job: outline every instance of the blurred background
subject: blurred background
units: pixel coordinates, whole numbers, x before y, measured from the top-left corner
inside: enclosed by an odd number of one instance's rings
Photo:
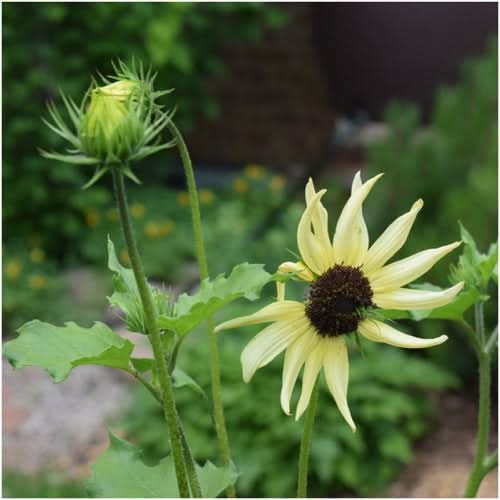
[[[58,101],[58,88],[78,101],[96,72],[109,73],[111,59],[141,57],[158,71],[157,87],[176,89],[164,99],[167,107],[177,107],[177,124],[184,133],[195,164],[211,275],[227,271],[242,261],[265,263],[270,273],[296,249],[296,227],[304,206],[303,189],[308,176],[329,190],[325,201],[333,222],[348,197],[352,176],[360,168],[364,179],[381,171],[387,173],[366,202],[365,217],[373,239],[420,196],[426,202],[401,256],[459,239],[457,220],[461,220],[484,251],[497,237],[497,5],[493,3],[306,3],[284,4],[262,3],[8,3],[3,5],[3,337],[9,340],[20,325],[33,318],[60,324],[71,319],[86,326],[99,319],[136,341],[143,356],[149,355],[145,338],[127,333],[116,311],[107,308],[112,278],[106,267],[106,234],[110,234],[125,265],[128,257],[122,241],[108,178],[86,192],[80,189],[92,173],[86,169],[41,159],[36,148],[57,149],[62,144],[41,122],[48,100]],[[359,431],[352,435],[325,390],[322,394],[313,447],[310,486],[312,496],[459,496],[475,449],[476,364],[459,328],[450,322],[432,320],[408,325],[408,330],[423,337],[446,333],[451,341],[422,353],[368,345],[364,358],[353,352],[349,400]],[[3,362],[3,495],[11,497],[81,496],[90,465],[107,445],[106,427],[141,446],[152,463],[167,452],[161,413],[147,393],[126,376],[101,367],[79,367],[63,384],[55,385],[37,368],[16,372]],[[220,336],[225,409],[234,460],[242,472],[237,486],[241,496],[294,496],[295,462],[302,427],[282,414],[278,400],[282,363],[272,363],[247,386],[241,381],[240,352],[256,330],[249,328]],[[149,277],[175,294],[195,289],[197,282],[188,200],[178,155],[171,150],[144,161],[136,170],[144,185],[130,188],[131,209]],[[178,403],[196,457],[216,460],[214,433],[205,400],[179,388]],[[206,331],[194,332],[181,353],[180,365],[209,390]],[[448,285],[449,267],[459,256],[454,253],[422,278],[442,287]],[[254,311],[260,304],[238,303],[222,312],[220,319]],[[489,475],[481,495],[497,497],[496,474]],[[497,320],[493,299],[486,326],[493,328]],[[291,288],[290,296],[300,298],[305,290]]]

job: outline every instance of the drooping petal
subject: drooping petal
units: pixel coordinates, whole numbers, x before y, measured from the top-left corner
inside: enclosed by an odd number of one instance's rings
[[[319,201],[312,215],[311,219],[315,235],[323,246],[327,248],[331,247],[328,229],[328,213],[321,201]],[[310,205],[316,193],[312,179],[310,177],[305,190],[306,206]]]
[[[347,397],[349,370],[349,365],[347,349],[343,338],[328,339],[325,346],[323,361],[323,366],[328,387],[342,415],[354,432],[356,427],[351,416],[347,401]]]
[[[390,326],[380,321],[367,319],[361,322],[358,326],[359,332],[368,339],[375,342],[380,342],[399,347],[412,349],[432,347],[441,344],[446,341],[448,337],[445,335],[431,339],[418,338],[401,332]]]
[[[283,300],[272,303],[253,314],[233,319],[225,322],[219,325],[215,328],[215,332],[231,328],[235,328],[248,325],[285,320],[293,320],[304,316],[304,309],[305,307],[303,303],[289,300]]]
[[[309,282],[314,280],[314,275],[307,267],[303,262],[300,261],[296,262],[283,262],[278,268],[278,272],[286,274],[295,274],[301,279]]]
[[[372,300],[379,307],[386,309],[408,310],[431,309],[443,306],[451,302],[459,292],[463,289],[464,283],[460,282],[454,286],[441,291],[436,291],[418,290],[401,288],[390,292],[375,293]]]
[[[276,282],[277,296],[277,301],[284,301],[285,299],[285,294],[286,284],[287,283],[278,281]]]
[[[326,190],[322,190],[314,195],[302,216],[298,226],[297,235],[298,248],[305,263],[314,273],[321,274],[330,267],[332,260],[332,253],[330,243],[327,245],[316,235],[312,231],[311,227],[313,215],[317,215],[317,208],[321,198],[326,192]]]
[[[304,317],[297,320],[289,321],[279,321],[268,326],[256,335],[247,345],[242,352],[241,359],[244,381],[248,383],[256,370],[267,364],[289,346],[292,342],[306,331],[309,327],[309,320]]]
[[[311,394],[322,366],[325,340],[321,339],[313,350],[311,351],[305,362],[304,373],[303,375],[301,395],[296,410],[296,421],[300,418],[308,406],[311,396]]]
[[[372,289],[374,293],[393,291],[413,281],[426,272],[439,260],[462,243],[456,242],[451,244],[436,248],[423,251],[406,258],[390,264],[372,273],[369,278]]]
[[[423,202],[420,198],[413,205],[410,211],[399,217],[391,223],[377,240],[372,245],[367,252],[365,260],[363,264],[363,271],[365,275],[369,277],[371,272],[375,271],[380,268],[402,247],[406,240],[418,213],[423,206]]]
[[[341,264],[357,266],[362,264],[368,248],[368,241],[359,223],[359,219],[363,202],[374,185],[383,174],[379,174],[369,180],[354,191],[344,207],[338,220],[333,241],[333,252],[336,264]]]
[[[280,398],[282,408],[288,416],[290,413],[290,401],[294,386],[301,368],[311,351],[315,348],[319,341],[320,337],[315,331],[313,327],[309,327],[306,331],[291,344],[286,351],[283,369],[283,375],[282,388]]]

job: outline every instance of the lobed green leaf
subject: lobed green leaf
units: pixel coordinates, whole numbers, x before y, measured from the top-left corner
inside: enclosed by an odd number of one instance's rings
[[[175,331],[179,336],[183,336],[224,306],[237,299],[242,297],[252,301],[258,298],[261,290],[272,279],[272,275],[263,270],[263,265],[243,263],[235,267],[227,279],[221,274],[212,281],[208,279],[202,281],[200,290],[195,295],[181,294],[175,308],[174,316],[161,315],[159,319],[159,324],[161,328]]]
[[[90,496],[101,498],[105,497],[140,498],[175,498],[179,497],[173,458],[169,455],[154,466],[149,466],[144,463],[140,449],[110,433],[110,446],[98,458],[96,462],[92,467],[92,475],[86,482],[86,487]],[[234,465],[218,467],[207,461],[203,467],[196,465],[203,497],[208,498],[215,498],[230,485],[236,481],[238,474],[235,469]]]
[[[36,366],[44,369],[56,383],[64,380],[73,368],[82,365],[94,364],[127,370],[130,358],[134,345],[128,340],[124,339],[115,333],[105,324],[97,322],[90,328],[81,327],[70,321],[61,328],[35,319],[25,324],[17,330],[19,334],[17,338],[4,344],[4,353],[11,365],[17,369],[29,366]]]

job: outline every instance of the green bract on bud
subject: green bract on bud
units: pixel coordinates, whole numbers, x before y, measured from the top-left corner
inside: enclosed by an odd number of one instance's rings
[[[161,143],[159,135],[168,123],[172,115],[162,110],[162,106],[156,104],[156,99],[171,91],[155,91],[153,87],[155,75],[151,75],[151,70],[145,73],[141,65],[137,71],[134,64],[131,69],[121,62],[115,67],[115,75],[108,78],[101,77],[104,85],[93,84],[78,107],[73,100],[62,94],[62,98],[71,122],[71,127],[67,125],[53,104],[48,107],[53,122],[44,121],[49,128],[72,145],[69,154],[64,154],[42,151],[42,155],[48,158],[71,163],[97,166],[94,175],[84,187],[88,187],[93,184],[111,168],[120,168],[125,175],[139,182],[130,169],[130,163],[144,158],[161,150],[173,146],[173,141]]]
[[[133,99],[133,94],[140,92],[138,83],[127,81],[119,81],[103,87],[98,87],[91,91],[90,102],[83,118],[79,136],[83,149],[89,156],[103,159],[109,163],[119,163],[126,162],[130,156],[141,144],[144,133],[144,126],[143,119],[140,115],[140,110],[138,99]]]

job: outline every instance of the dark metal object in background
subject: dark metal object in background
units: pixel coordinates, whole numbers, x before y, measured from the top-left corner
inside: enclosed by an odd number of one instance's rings
[[[456,82],[459,68],[465,58],[481,54],[484,50],[489,37],[497,33],[497,17],[498,7],[496,3],[473,2],[461,3],[409,3],[315,3],[315,19],[318,51],[328,83],[331,98],[337,112],[350,115],[361,110],[369,112],[372,118],[379,119],[389,100],[400,99],[413,101],[421,106],[424,117],[428,118],[435,89],[442,84],[450,84]]]

